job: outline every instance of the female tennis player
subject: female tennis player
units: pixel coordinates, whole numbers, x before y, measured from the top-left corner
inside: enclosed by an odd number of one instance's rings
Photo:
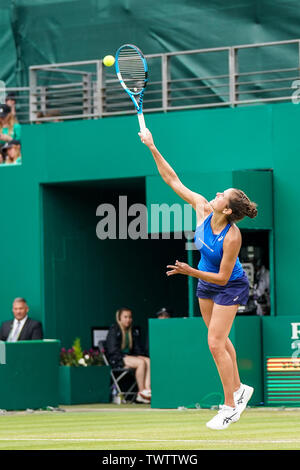
[[[188,189],[182,183],[173,169],[163,157],[155,146],[151,132],[147,128],[144,133],[139,133],[142,142],[150,149],[162,179],[184,200],[193,206],[197,216],[197,228],[195,232],[195,243],[202,255],[197,269],[177,260],[174,265],[168,265],[167,276],[181,274],[195,277],[199,279],[196,294],[199,300],[199,306],[204,321],[208,328],[208,344],[217,368],[222,383],[224,394],[224,405],[221,405],[218,414],[206,424],[208,428],[220,430],[225,429],[233,422],[238,421],[252,395],[254,388],[241,384],[237,365],[235,349],[229,338],[231,327],[239,306],[247,304],[249,293],[249,281],[238,258],[242,240],[240,231],[235,222],[241,220],[246,216],[253,218],[257,215],[256,203],[250,201],[244,192],[238,189],[230,188],[222,192],[218,192],[213,200],[208,201],[201,195]]]

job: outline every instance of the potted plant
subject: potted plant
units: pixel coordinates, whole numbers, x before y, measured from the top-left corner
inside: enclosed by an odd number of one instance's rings
[[[110,367],[104,365],[102,357],[98,350],[82,351],[80,338],[76,338],[71,349],[62,348],[60,354],[59,388],[60,404],[71,405],[89,403],[110,403]]]

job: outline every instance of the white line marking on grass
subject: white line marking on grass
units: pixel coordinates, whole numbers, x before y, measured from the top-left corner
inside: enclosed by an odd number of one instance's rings
[[[255,444],[259,444],[296,443],[300,443],[300,439],[291,439],[287,440],[283,439],[279,440],[237,440],[215,439],[191,439],[187,440],[181,439],[147,439],[125,438],[116,439],[102,438],[10,438],[0,438],[0,442],[3,441],[42,441],[83,442],[158,442],[181,443],[218,443],[247,444],[251,443]]]

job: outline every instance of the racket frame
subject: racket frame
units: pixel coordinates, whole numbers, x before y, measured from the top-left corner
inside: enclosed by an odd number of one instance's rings
[[[142,133],[146,130],[145,120],[143,113],[143,99],[144,93],[148,80],[148,67],[147,62],[143,54],[140,49],[136,46],[132,44],[124,44],[120,46],[115,55],[115,70],[118,78],[124,90],[128,94],[132,101],[137,111],[137,113],[140,129]],[[124,81],[120,72],[118,61],[119,54],[121,50],[126,47],[133,48],[138,52],[143,63],[145,72],[145,76],[144,85],[141,91],[136,92],[129,90]],[[139,102],[137,102],[136,97],[139,97]]]

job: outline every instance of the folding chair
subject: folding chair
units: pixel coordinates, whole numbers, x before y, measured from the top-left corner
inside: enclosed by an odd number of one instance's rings
[[[123,367],[124,368],[115,367],[117,368],[112,367],[108,360],[106,352],[106,341],[101,340],[98,344],[98,347],[103,359],[105,365],[110,366],[111,370],[110,372],[112,381],[111,390],[115,387],[118,393],[124,396],[125,401],[127,401],[127,396],[132,398],[128,400],[131,404],[135,400],[137,393],[137,386],[135,376],[135,369]],[[129,386],[125,387],[129,382]],[[129,378],[131,380],[125,380]]]

